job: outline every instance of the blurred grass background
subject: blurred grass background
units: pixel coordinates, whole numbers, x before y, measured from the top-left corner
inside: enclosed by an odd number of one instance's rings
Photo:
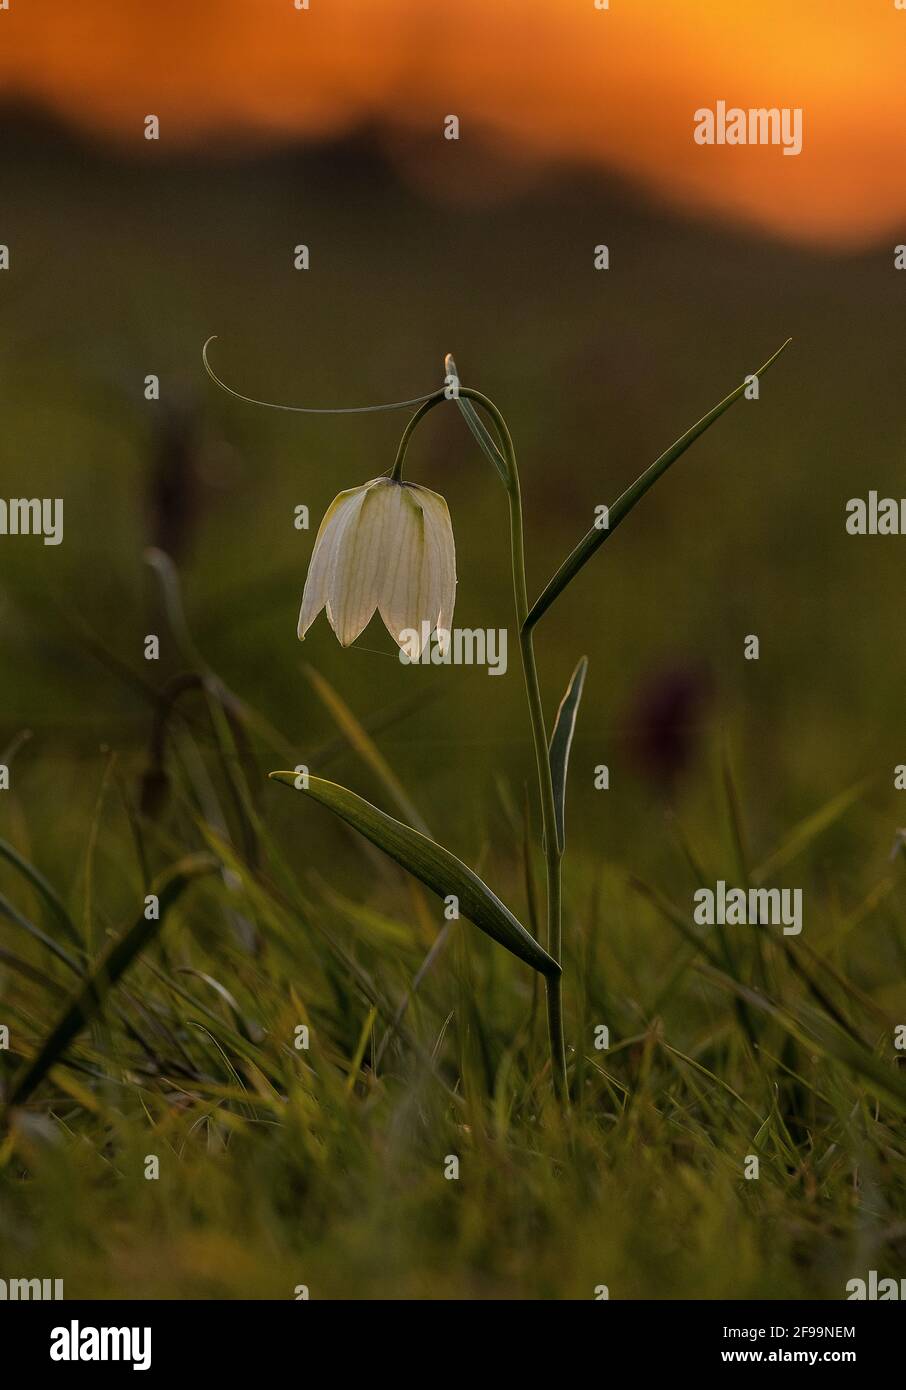
[[[193,156],[124,161],[25,114],[0,154],[11,268],[2,278],[0,495],[65,498],[65,544],[2,539],[0,750],[29,729],[0,802],[0,834],[55,885],[90,955],[134,918],[151,875],[187,851],[214,845],[231,872],[193,891],[124,990],[122,1010],[87,1032],[4,1144],[0,1234],[16,1273],[64,1273],[68,1295],[286,1296],[302,1281],[319,1297],[590,1297],[601,1282],[616,1296],[840,1296],[846,1279],[903,1256],[902,1138],[865,1080],[764,1017],[748,1038],[726,987],[704,979],[684,937],[631,886],[638,878],[690,915],[693,888],[765,861],[800,822],[864,779],[860,793],[771,878],[805,891],[803,946],[839,972],[830,994],[867,1048],[892,1068],[891,1022],[902,1019],[904,938],[899,865],[888,857],[902,813],[892,771],[903,760],[899,540],[846,535],[847,498],[901,493],[904,422],[897,387],[902,313],[891,247],[844,257],[668,214],[617,184],[564,164],[497,202],[447,197],[471,179],[465,148],[430,197],[405,180],[367,132],[336,146],[290,148],[229,163]],[[519,453],[532,599],[594,518],[653,458],[791,335],[794,341],[753,402],[741,402],[672,470],[539,625],[537,641],[549,721],[578,655],[591,661],[571,766],[566,859],[567,1027],[580,1106],[571,1128],[551,1114],[532,978],[464,924],[375,1069],[375,1050],[442,916],[320,811],[263,780],[269,768],[301,761],[387,806],[387,789],[342,738],[303,670],[311,663],[366,725],[438,837],[486,877],[522,920],[530,920],[520,839],[531,753],[513,632],[508,673],[401,667],[378,624],[344,653],[321,619],[301,647],[294,626],[315,529],[332,496],[389,468],[407,414],[315,418],[251,408],[218,393],[201,371],[201,345],[214,332],[213,365],[238,390],[266,399],[327,407],[405,398],[440,385],[444,353],[505,412]],[[504,497],[457,412],[435,411],[411,447],[407,473],[448,497],[458,546],[457,626],[511,625]],[[165,756],[167,786],[148,786],[156,695],[184,669],[143,551],[151,544],[173,555],[196,648],[248,713],[248,750],[227,744],[191,691]],[[8,917],[0,922],[0,990],[14,1038],[7,1068],[33,1053],[72,982],[64,966]],[[810,989],[774,940],[763,949],[740,928],[730,977],[800,1006]],[[0,890],[33,925],[47,915],[39,895],[7,864]],[[313,1021],[313,1062],[292,1054],[292,1027]],[[740,1181],[742,1155],[764,1153],[761,1183]],[[143,1154],[167,1152],[160,1184],[142,1178]],[[742,850],[727,806],[727,765],[744,825]],[[466,1152],[460,1183],[443,1181],[442,1157]],[[595,1022],[610,1025],[614,1055],[593,1052]],[[142,660],[146,633],[162,634],[161,662]],[[310,246],[311,270],[292,270],[296,243]],[[161,401],[143,400],[146,374],[160,375]],[[593,790],[596,764],[610,766],[611,790]],[[748,633],[760,636],[760,661],[742,659]],[[310,507],[312,530],[293,529],[297,504]],[[592,267],[599,242],[610,246],[611,270]]]

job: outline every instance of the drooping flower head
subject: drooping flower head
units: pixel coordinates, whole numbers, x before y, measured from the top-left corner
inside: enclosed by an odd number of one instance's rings
[[[441,495],[416,484],[380,477],[356,488],[341,492],[328,507],[317,535],[306,580],[298,625],[298,637],[303,640],[314,619],[325,607],[330,624],[343,647],[355,641],[377,610],[393,639],[404,649],[411,647],[411,632],[449,631],[452,621],[456,584],[454,539],[447,503]]]

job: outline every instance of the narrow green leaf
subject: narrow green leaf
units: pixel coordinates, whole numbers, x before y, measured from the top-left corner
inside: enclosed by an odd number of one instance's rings
[[[46,878],[7,841],[0,839],[0,858],[5,859],[22,874],[37,892],[64,933],[82,950],[83,946],[81,938],[64,905]]]
[[[466,422],[481,448],[492,464],[506,487],[510,486],[510,479],[507,461],[470,400],[456,395],[456,402]],[[447,354],[445,361],[447,372],[458,380],[458,375],[452,354]]]
[[[332,811],[440,896],[457,895],[460,913],[508,950],[542,974],[557,976],[560,968],[481,879],[451,852],[428,837],[400,822],[340,785],[309,775],[307,785],[299,786],[299,776],[293,771],[278,771],[270,774],[272,779],[302,791]]]
[[[53,938],[32,923],[2,894],[0,894],[0,917],[4,917],[16,924],[67,965],[77,975],[84,974],[81,962],[66,950]]]
[[[90,975],[66,1004],[56,1024],[35,1055],[13,1079],[7,1099],[8,1108],[25,1103],[50,1070],[59,1062],[73,1040],[102,1008],[109,992],[132,963],[160,930],[169,909],[193,880],[218,868],[218,863],[212,856],[201,854],[187,857],[175,865],[152,889],[159,899],[159,917],[148,921],[143,912],[125,934],[111,943],[99,958]]]
[[[662,475],[743,393],[752,378],[760,378],[772,365],[792,340],[788,339],[763,366],[749,376],[735,390],[697,422],[644,471],[609,509],[607,528],[593,527],[565,560],[534,604],[524,624],[524,630],[531,629],[538,620],[602,544],[608,539],[636,504]]]
[[[376,1006],[372,1006],[363,1024],[356,1050],[351,1060],[345,1085],[346,1094],[351,1094],[358,1077],[369,1039],[372,1035],[375,1021],[378,1015],[378,1010]]]
[[[578,710],[588,666],[588,659],[584,655],[578,663],[572,675],[558,710],[550,743],[549,755],[552,775],[555,805],[558,846],[561,856],[565,846],[565,806],[568,763]]]

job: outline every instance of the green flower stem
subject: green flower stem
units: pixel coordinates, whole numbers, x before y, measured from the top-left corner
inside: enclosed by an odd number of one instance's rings
[[[408,422],[399,443],[397,454],[390,476],[392,481],[402,481],[402,467],[411,437],[416,427],[428,412],[447,398],[444,391],[439,391],[425,401],[413,415]]]
[[[557,836],[555,803],[547,737],[531,628],[525,629],[528,607],[524,551],[524,528],[520,485],[514,447],[505,420],[493,402],[477,391],[460,386],[460,394],[482,406],[494,421],[506,458],[510,475],[507,490],[509,503],[512,568],[516,621],[520,637],[520,650],[534,746],[542,815],[547,887],[547,951],[559,964],[561,956],[561,893],[560,860]],[[568,1097],[562,1011],[561,978],[545,977],[553,1085],[558,1098],[566,1104]]]
[[[561,955],[561,881],[554,792],[543,709],[531,628],[526,628],[528,605],[524,551],[524,530],[521,491],[514,447],[504,418],[492,401],[477,390],[460,386],[458,394],[482,407],[493,420],[508,466],[507,492],[509,507],[511,551],[516,626],[520,636],[520,651],[534,747],[542,814],[547,890],[547,951],[559,964]],[[568,1103],[568,1094],[562,1012],[561,978],[545,977],[553,1085],[556,1095],[564,1104]],[[442,390],[424,402],[409,421],[402,437],[391,476],[396,482],[401,479],[403,461],[413,430],[429,411],[450,397]]]

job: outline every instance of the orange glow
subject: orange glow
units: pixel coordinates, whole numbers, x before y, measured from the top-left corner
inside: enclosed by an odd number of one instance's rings
[[[605,11],[592,0],[311,0],[309,10],[296,11],[291,0],[12,0],[0,15],[0,86],[5,96],[37,99],[79,126],[126,144],[141,142],[143,116],[153,112],[161,119],[162,143],[198,144],[227,155],[235,138],[317,137],[371,123],[393,140],[396,133],[440,135],[445,114],[460,116],[463,142],[490,132],[530,158],[583,160],[614,170],[679,204],[741,218],[790,237],[854,246],[884,235],[906,241],[906,13],[891,0],[614,0]],[[777,147],[700,147],[692,139],[694,111],[722,99],[740,107],[802,107],[803,153],[786,158]]]

